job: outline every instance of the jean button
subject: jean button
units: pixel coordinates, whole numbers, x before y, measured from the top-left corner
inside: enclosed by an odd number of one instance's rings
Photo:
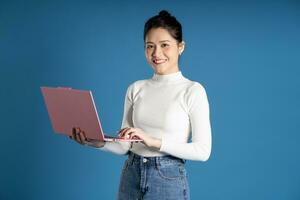
[[[145,158],[143,158],[143,163],[146,163],[148,160]]]

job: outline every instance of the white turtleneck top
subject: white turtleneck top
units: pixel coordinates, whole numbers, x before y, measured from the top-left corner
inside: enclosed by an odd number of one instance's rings
[[[139,155],[146,156],[155,156],[172,155],[176,157],[188,160],[194,160],[205,161],[210,157],[212,141],[208,99],[204,87],[199,83],[188,79],[183,76],[181,70],[172,74],[162,75],[154,74],[152,78],[133,82],[128,88],[125,97],[123,118],[121,128],[128,127],[140,128],[146,133],[153,137],[161,139],[161,147],[159,150],[151,149],[140,142],[137,143],[133,142],[131,148],[130,142],[106,142],[104,147],[99,149],[117,154],[126,154],[129,150]]]

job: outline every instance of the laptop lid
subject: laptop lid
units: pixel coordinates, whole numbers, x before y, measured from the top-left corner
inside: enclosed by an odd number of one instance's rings
[[[86,136],[90,139],[94,139],[103,141],[104,139],[103,133],[100,121],[98,117],[95,105],[93,100],[91,91],[77,90],[69,88],[64,88],[60,87],[56,88],[46,87],[41,87],[42,92],[46,105],[53,129],[55,133],[63,134],[68,135],[72,135],[72,127],[79,127],[86,132]]]

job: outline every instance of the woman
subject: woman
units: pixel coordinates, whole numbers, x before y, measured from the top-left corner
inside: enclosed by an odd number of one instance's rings
[[[136,81],[128,87],[125,100],[122,127],[119,131],[119,136],[127,138],[140,138],[143,142],[105,142],[87,141],[83,131],[77,128],[71,138],[82,144],[86,144],[121,155],[128,154],[128,158],[123,166],[119,188],[118,199],[190,199],[190,194],[185,165],[185,160],[207,161],[210,156],[211,150],[211,129],[209,115],[209,105],[204,87],[199,83],[185,78],[179,68],[178,63],[179,58],[184,50],[185,43],[182,39],[182,33],[181,24],[164,9],[157,15],[149,19],[146,23],[144,29],[145,54],[148,62],[152,67],[154,71],[153,77],[149,79]],[[192,141],[188,142],[190,131],[192,135]]]

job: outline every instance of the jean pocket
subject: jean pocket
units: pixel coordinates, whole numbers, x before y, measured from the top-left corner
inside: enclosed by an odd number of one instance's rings
[[[182,165],[177,164],[174,164],[170,165],[158,165],[157,168],[159,176],[164,179],[170,180],[177,179],[183,176],[184,174],[184,166]]]

